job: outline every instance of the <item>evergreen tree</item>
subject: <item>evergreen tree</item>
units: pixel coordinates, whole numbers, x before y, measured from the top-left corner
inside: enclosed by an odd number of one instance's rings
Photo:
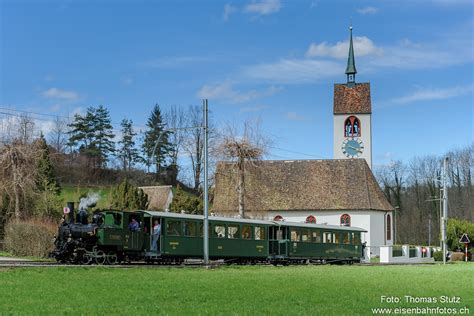
[[[79,151],[89,159],[89,163],[94,167],[101,168],[106,165],[109,155],[115,151],[113,139],[114,136],[109,113],[107,109],[101,105],[98,107],[88,107],[85,117],[79,114],[75,114],[74,121],[69,126],[71,129],[69,133],[70,136],[68,145],[74,147],[79,146]]]
[[[35,205],[33,214],[37,215],[54,217],[58,215],[58,210],[61,210],[62,200],[59,195],[61,189],[55,175],[54,166],[50,158],[49,148],[42,133],[37,141],[36,146],[38,155],[37,158],[35,178],[35,182],[38,193],[34,200]]]
[[[181,189],[182,188],[178,185],[175,191],[172,202],[170,206],[170,211],[180,213],[183,211],[188,214],[203,214],[203,200],[199,197],[188,193]]]
[[[60,186],[56,179],[55,173],[54,166],[51,160],[50,155],[49,148],[42,132],[37,142],[38,153],[38,157],[36,169],[36,178],[35,180],[38,191],[42,192],[49,191],[55,194],[59,194],[61,190]]]
[[[95,150],[95,157],[97,157],[98,167],[105,167],[109,155],[115,151],[115,144],[113,140],[114,135],[109,112],[106,108],[101,105],[95,109],[93,124],[94,141],[91,143]]]
[[[133,124],[132,120],[123,119],[121,123],[121,127],[122,137],[121,141],[119,143],[120,145],[119,154],[117,155],[122,162],[123,170],[130,170],[136,162],[139,162],[141,158],[138,150],[135,146],[135,142],[134,138],[137,134],[133,131]]]
[[[111,207],[121,210],[146,210],[148,206],[148,195],[141,189],[134,186],[125,178],[118,186],[113,189],[112,194],[112,203]]]
[[[147,167],[155,165],[157,174],[166,163],[166,159],[169,155],[171,151],[171,145],[169,144],[168,137],[169,132],[165,131],[165,125],[163,122],[160,107],[156,103],[147,122],[147,130],[145,133],[145,139],[143,145],[143,150],[146,157],[146,163]]]

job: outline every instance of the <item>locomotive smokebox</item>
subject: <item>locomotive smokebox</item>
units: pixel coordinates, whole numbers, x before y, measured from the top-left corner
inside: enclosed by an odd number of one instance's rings
[[[75,214],[74,203],[75,202],[67,202],[67,206],[69,209],[69,221],[70,223],[74,223]]]

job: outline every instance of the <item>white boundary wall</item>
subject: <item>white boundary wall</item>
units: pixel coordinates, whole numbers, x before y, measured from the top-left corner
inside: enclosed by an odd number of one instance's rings
[[[402,256],[393,256],[393,246],[380,246],[380,263],[433,263],[435,258],[432,258],[432,251],[438,251],[441,249],[438,247],[430,247],[416,246],[402,245],[401,248],[402,252]],[[415,251],[415,256],[410,257],[410,248]],[[423,254],[423,249],[426,251]]]

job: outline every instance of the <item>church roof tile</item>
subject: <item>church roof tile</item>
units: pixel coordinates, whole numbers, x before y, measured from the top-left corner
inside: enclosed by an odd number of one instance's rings
[[[275,161],[261,161],[246,164],[245,183],[245,210],[252,212],[314,210],[366,210],[389,211],[394,210],[385,197],[366,162],[365,159],[342,159],[340,160],[307,160]],[[216,181],[213,210],[220,213],[237,212],[238,208],[238,197],[236,188],[237,174],[234,163],[228,162],[219,162],[216,171]]]
[[[334,114],[354,114],[371,113],[371,104],[370,87],[370,83],[357,83],[352,86],[345,84],[334,84]]]

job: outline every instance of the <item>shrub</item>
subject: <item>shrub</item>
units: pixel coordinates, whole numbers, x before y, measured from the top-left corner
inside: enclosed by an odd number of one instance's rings
[[[452,218],[448,220],[447,229],[447,239],[448,249],[454,250],[459,248],[460,249],[464,249],[465,245],[463,243],[459,243],[459,240],[464,233],[468,235],[471,241],[471,246],[474,239],[474,222],[466,220],[461,220]]]
[[[433,257],[435,261],[443,261],[443,252],[441,251],[437,251],[433,253]]]
[[[453,252],[451,255],[451,256],[450,260],[453,261],[463,261],[465,260],[464,256],[466,255],[462,252]]]
[[[13,220],[7,223],[5,227],[5,250],[17,256],[22,256],[47,257],[49,253],[53,248],[53,236],[57,231],[57,225],[52,222],[34,218],[26,220]]]

